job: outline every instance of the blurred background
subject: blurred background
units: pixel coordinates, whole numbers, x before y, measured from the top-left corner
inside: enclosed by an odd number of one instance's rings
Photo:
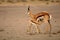
[[[7,4],[5,5],[10,4],[20,4],[18,5],[22,4],[20,5],[32,4],[38,5],[45,4],[52,4],[50,3],[55,4],[57,3],[60,4],[60,0],[0,0],[0,4]]]
[[[60,0],[0,0],[0,40],[60,40]],[[43,11],[47,11],[51,16],[52,14],[51,24],[52,28],[52,32],[51,30],[52,34],[51,35],[53,36],[49,37],[49,34],[44,34],[45,31],[46,33],[45,26],[46,28],[48,24],[46,23],[44,23],[38,27],[40,28],[42,33],[40,34],[35,33],[35,32],[34,28],[32,32],[34,34],[32,35],[27,34],[27,30],[29,26],[29,18],[30,18],[28,14],[27,15],[27,10],[28,6],[26,5],[30,5],[30,7],[32,14],[35,14]],[[34,26],[33,25],[33,27],[34,27]]]

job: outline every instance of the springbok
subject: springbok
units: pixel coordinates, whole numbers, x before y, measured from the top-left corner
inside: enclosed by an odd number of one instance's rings
[[[28,6],[28,15],[29,15],[31,19],[29,20],[30,24],[28,30],[27,29],[28,33],[31,33],[31,29],[32,25],[35,25],[36,29],[36,32],[39,33],[40,33],[40,29],[39,29],[38,25],[40,25],[45,22],[46,23],[50,24],[48,25],[50,26],[46,27],[46,31],[48,31],[49,28],[50,31],[49,32],[51,35],[51,26],[50,21],[51,17],[49,13],[44,11],[36,14],[32,14],[30,8],[30,6]]]

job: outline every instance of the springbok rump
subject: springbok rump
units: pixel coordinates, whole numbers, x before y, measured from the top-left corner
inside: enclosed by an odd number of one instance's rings
[[[47,32],[49,28],[49,31],[50,29],[49,34],[51,34],[51,26],[50,22],[51,16],[49,13],[44,11],[36,14],[33,14],[30,9],[30,6],[28,6],[28,14],[30,17],[29,24],[30,22],[30,24],[27,31],[29,33],[31,33],[31,29],[32,25],[35,25],[36,31],[36,33],[40,33],[41,30],[40,29],[38,25],[40,25],[45,22],[45,23],[49,23],[47,24],[50,26],[46,27],[46,32]]]

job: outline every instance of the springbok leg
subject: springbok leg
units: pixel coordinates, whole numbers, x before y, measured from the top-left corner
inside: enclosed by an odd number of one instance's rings
[[[50,26],[49,36],[51,36],[51,32],[52,30],[50,20],[48,20],[49,28]]]

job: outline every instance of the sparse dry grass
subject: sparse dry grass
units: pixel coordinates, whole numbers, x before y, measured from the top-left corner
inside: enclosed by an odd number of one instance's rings
[[[55,2],[50,2],[46,1],[48,2],[42,1],[44,2],[40,1],[32,1],[28,2],[21,2],[11,3],[7,2],[9,3],[5,2],[0,2],[0,6],[15,6],[13,5],[18,6],[29,5],[54,5],[59,4],[60,6],[60,1],[59,3]]]

